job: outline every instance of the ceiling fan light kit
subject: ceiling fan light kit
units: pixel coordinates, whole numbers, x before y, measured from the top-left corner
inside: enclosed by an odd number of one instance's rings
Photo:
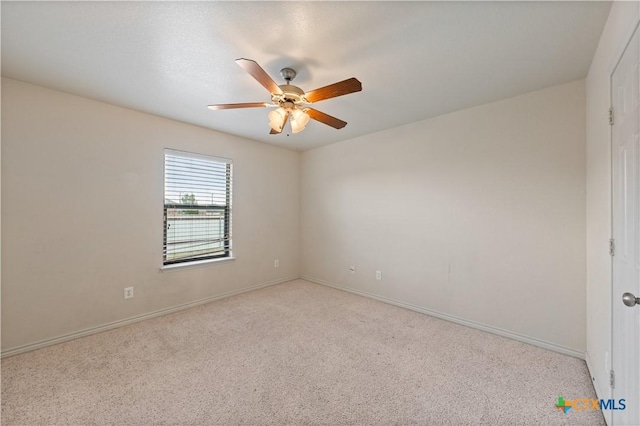
[[[279,108],[272,111],[268,115],[270,120],[269,124],[272,129],[278,132],[281,132],[286,112],[283,108]]]
[[[292,111],[291,116],[292,133],[297,133],[304,130],[310,119],[310,117],[304,110],[296,109]]]
[[[277,85],[271,78],[255,61],[242,58],[235,61],[271,93],[271,104],[259,102],[230,104],[209,105],[208,108],[214,110],[263,107],[278,107],[268,114],[271,129],[270,134],[281,134],[288,120],[290,122],[292,134],[298,133],[304,129],[310,120],[310,118],[337,129],[345,127],[347,123],[329,115],[314,109],[304,107],[304,105],[356,92],[362,90],[362,85],[356,78],[352,78],[307,92],[291,84],[296,75],[296,71],[290,68],[281,69],[280,74],[287,83],[283,85]]]

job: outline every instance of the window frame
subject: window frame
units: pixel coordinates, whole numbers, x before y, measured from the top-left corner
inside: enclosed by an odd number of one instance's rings
[[[163,152],[163,232],[162,255],[162,268],[173,268],[179,266],[186,266],[217,261],[233,259],[232,248],[232,207],[233,161],[227,158],[219,157],[179,150],[165,148]],[[179,157],[204,160],[226,165],[225,188],[225,205],[206,205],[171,203],[166,203],[167,171],[166,167],[167,161],[167,155],[177,156]],[[189,257],[180,259],[176,259],[167,261],[168,227],[167,227],[169,220],[167,212],[170,209],[186,209],[212,211],[223,211],[223,216],[224,230],[223,239],[224,251],[207,256]]]

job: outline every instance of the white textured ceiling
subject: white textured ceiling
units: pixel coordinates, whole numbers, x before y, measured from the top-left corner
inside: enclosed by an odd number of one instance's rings
[[[610,8],[608,2],[2,2],[2,75],[59,90],[257,140],[296,149],[308,149],[585,77]],[[313,120],[301,134],[268,135],[268,108],[210,111],[207,104],[270,101],[269,93],[233,61],[241,57],[254,59],[281,85],[280,68],[291,67],[299,73],[294,83],[306,91],[352,77],[360,79],[364,91],[313,104],[315,108],[349,122],[346,128],[336,130]]]

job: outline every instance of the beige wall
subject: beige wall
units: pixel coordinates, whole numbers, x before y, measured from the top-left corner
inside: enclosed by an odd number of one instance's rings
[[[7,79],[2,79],[2,351],[62,335],[252,286],[298,277],[299,153],[138,112]],[[161,273],[162,253],[163,148],[171,148],[230,158],[234,160],[233,239],[235,261]],[[135,299],[123,301],[123,287],[135,286]],[[280,259],[280,268],[274,269],[273,260]]]
[[[585,350],[585,82],[577,81],[313,150],[302,154],[193,126],[3,78],[2,83],[2,229],[2,347],[3,351],[202,299],[299,276],[378,297],[576,355]],[[237,261],[161,273],[163,147],[167,147],[234,159],[234,251]],[[134,285],[136,298],[125,301],[122,296],[123,287]],[[383,280],[375,281],[375,270],[382,270]],[[281,268],[272,268],[277,257]]]
[[[306,278],[395,301],[444,316],[483,325],[506,334],[579,356],[583,355],[585,347],[585,97],[584,80],[558,86],[304,152],[301,165],[301,228],[302,244],[301,274]],[[375,270],[382,270],[382,281],[375,280]],[[349,265],[356,266],[356,274],[349,273]]]
[[[640,15],[640,7],[638,2],[614,2],[586,80],[587,106],[587,358],[596,389],[601,399],[610,397],[609,379],[611,344],[611,259],[608,252],[608,241],[611,236],[611,151],[610,128],[607,118],[607,112],[610,106],[610,76],[614,67],[631,35]]]

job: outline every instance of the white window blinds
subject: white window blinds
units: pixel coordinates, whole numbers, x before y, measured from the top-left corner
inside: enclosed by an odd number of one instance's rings
[[[231,160],[165,149],[164,216],[164,234],[163,261],[164,265],[216,258],[229,257],[231,252],[231,202],[232,164]]]

